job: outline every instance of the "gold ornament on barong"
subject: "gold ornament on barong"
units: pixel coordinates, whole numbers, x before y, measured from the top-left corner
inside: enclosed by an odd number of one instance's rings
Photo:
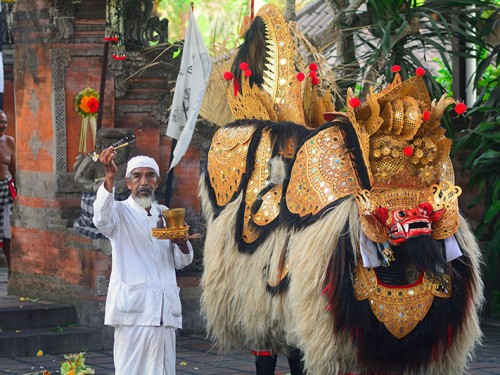
[[[316,214],[328,205],[339,199],[351,194],[358,189],[358,182],[356,176],[356,172],[349,153],[345,145],[344,136],[339,128],[332,126],[319,133],[305,142],[298,152],[291,172],[289,184],[286,193],[286,203],[289,211],[302,217]]]
[[[255,162],[253,171],[248,183],[245,196],[245,202],[244,217],[242,235],[242,240],[247,243],[252,243],[260,236],[260,230],[255,224],[259,226],[263,226],[273,221],[279,215],[279,202],[281,195],[277,195],[271,194],[267,199],[263,200],[262,205],[255,215],[252,215],[251,210],[252,206],[257,199],[261,191],[268,185],[270,173],[269,162],[272,155],[273,144],[270,135],[271,129],[264,129],[258,146],[255,155]],[[281,184],[277,191],[281,190]]]
[[[241,179],[247,168],[247,158],[248,148],[254,133],[258,128],[247,125],[246,127],[236,127],[222,128],[217,131],[213,138],[208,156],[208,169],[211,185],[215,193],[218,206],[223,207],[229,203],[240,185]]]
[[[374,270],[362,266],[362,262],[358,260],[358,264],[355,270],[354,287],[355,297],[359,302],[368,299],[371,310],[379,322],[383,323],[393,336],[400,339],[409,334],[425,317],[433,302],[434,297],[445,298],[450,298],[452,294],[451,277],[444,275],[447,281],[446,286],[440,283],[432,280],[424,273],[417,282],[411,285],[403,287],[397,286],[391,287],[380,284]]]
[[[301,95],[301,84],[295,77],[296,73],[294,63],[295,45],[290,33],[288,24],[279,8],[274,5],[266,5],[257,13],[256,17],[261,17],[265,26],[266,56],[266,61],[264,66],[262,90],[255,85],[250,87],[247,77],[243,79],[241,90],[235,97],[232,85],[229,85],[227,95],[230,107],[235,119],[254,118],[275,121],[290,121],[300,124],[305,124]]]
[[[235,119],[251,119],[270,120],[274,122],[288,121],[314,128],[324,123],[322,116],[323,112],[333,110],[333,100],[329,90],[318,90],[318,85],[311,84],[311,77],[307,78],[303,85],[296,77],[296,65],[295,56],[296,52],[295,41],[290,32],[290,27],[279,8],[271,4],[267,4],[260,9],[256,16],[261,18],[265,27],[266,57],[263,68],[263,81],[261,89],[255,84],[251,86],[247,77],[242,77],[240,89],[235,96],[233,84],[227,86],[227,98],[230,110]]]
[[[445,108],[456,101],[443,95],[439,101],[431,102],[427,89],[422,78],[418,75],[403,81],[397,72],[394,81],[379,93],[374,93],[371,88],[366,101],[358,110],[349,105],[347,107],[347,116],[351,122],[359,140],[362,157],[367,167],[371,186],[369,191],[359,190],[353,193],[358,205],[363,232],[374,242],[384,242],[387,237],[387,229],[373,217],[374,210],[380,207],[386,208],[390,211],[398,209],[407,210],[426,202],[431,203],[435,211],[445,209],[442,217],[439,222],[433,224],[432,237],[436,239],[446,238],[454,234],[458,228],[458,203],[456,199],[460,193],[454,182],[454,174],[450,159],[451,140],[445,137],[445,131],[439,124]],[[450,203],[445,207],[442,201],[448,199],[442,190],[433,195],[431,191],[442,182],[455,192],[449,197]],[[353,94],[349,89],[347,100],[349,104]]]

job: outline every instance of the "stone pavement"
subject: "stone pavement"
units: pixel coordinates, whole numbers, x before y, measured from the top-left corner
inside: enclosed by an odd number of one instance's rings
[[[221,356],[215,347],[200,334],[188,335],[181,332],[177,339],[177,375],[227,375],[231,374],[250,375],[255,373],[252,353],[246,350],[234,350]],[[484,319],[482,323],[484,335],[483,345],[476,350],[476,354],[467,374],[472,375],[500,375],[500,320]],[[42,375],[44,370],[48,370],[53,375],[59,373],[60,363],[64,361],[64,355],[45,353],[38,358],[34,352],[32,357],[14,357],[0,358],[0,374],[15,374],[19,375],[36,374]],[[97,352],[87,352],[86,357],[86,363],[94,369],[96,375],[114,375],[114,369],[111,349]],[[0,267],[0,297],[6,294],[7,289],[6,285],[7,275],[4,267]],[[284,375],[288,373],[288,365],[284,356],[279,356],[276,374]]]

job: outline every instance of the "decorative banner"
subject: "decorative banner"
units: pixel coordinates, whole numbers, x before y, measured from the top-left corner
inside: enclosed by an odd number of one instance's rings
[[[210,75],[211,67],[211,61],[195,18],[191,6],[188,27],[186,34],[180,68],[176,83],[166,135],[178,140],[171,163],[170,170],[178,163],[187,150],[195,128],[195,124],[200,110],[207,83]]]
[[[93,141],[95,144],[96,131],[97,125],[96,120],[99,104],[99,93],[95,90],[89,87],[76,94],[78,95],[75,98],[75,110],[82,118],[78,152],[83,153],[87,153],[87,135],[89,125],[91,129],[93,137]]]
[[[105,38],[104,37],[105,42],[110,42],[112,46],[112,58],[118,61],[123,60],[126,58],[125,52],[123,14],[122,0],[106,0],[106,15]]]

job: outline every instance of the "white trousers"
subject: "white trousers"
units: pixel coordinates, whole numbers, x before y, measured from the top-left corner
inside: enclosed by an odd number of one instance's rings
[[[175,329],[171,327],[159,326],[161,327],[149,326],[116,326],[114,332],[114,355],[115,375],[175,375],[176,347],[176,342]]]

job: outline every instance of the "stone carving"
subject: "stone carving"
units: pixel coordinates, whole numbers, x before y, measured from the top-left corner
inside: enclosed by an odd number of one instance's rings
[[[168,19],[161,20],[156,16],[151,17],[153,8],[153,0],[124,0],[124,32],[126,51],[132,51],[139,50],[146,47],[149,47],[151,42],[166,43],[168,35]]]
[[[77,186],[82,191],[81,206],[81,216],[74,222],[73,226],[78,233],[84,236],[95,239],[104,237],[95,227],[92,221],[93,213],[93,203],[95,200],[97,190],[101,185],[104,179],[105,172],[100,162],[94,162],[90,156],[79,155],[73,169],[75,172],[75,182]],[[119,149],[114,160],[118,169],[115,182],[115,199],[122,200],[126,199],[129,195],[129,191],[125,181],[125,175],[127,162],[134,154],[135,148],[133,144],[132,146]],[[97,132],[95,146],[97,153],[121,139],[128,137],[133,137],[134,133],[131,129],[109,128],[101,129]]]

